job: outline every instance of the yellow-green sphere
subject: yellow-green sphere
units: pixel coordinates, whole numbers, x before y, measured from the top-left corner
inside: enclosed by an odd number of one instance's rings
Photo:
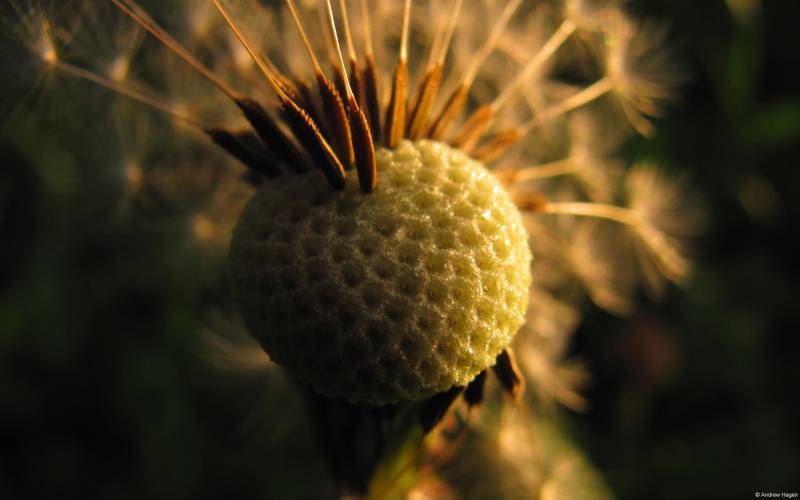
[[[323,395],[376,405],[422,399],[468,381],[493,363],[523,323],[528,300],[531,254],[521,216],[508,194],[483,165],[462,152],[435,141],[403,142],[394,150],[377,150],[378,187],[366,195],[351,181],[343,191],[333,191],[319,172],[286,176],[264,182],[241,216],[231,244],[230,263],[237,300],[247,327],[273,360]]]

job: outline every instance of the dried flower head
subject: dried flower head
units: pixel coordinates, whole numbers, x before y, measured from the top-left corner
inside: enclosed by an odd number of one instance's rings
[[[323,393],[378,404],[434,396],[424,412],[432,426],[462,391],[470,406],[480,401],[487,369],[493,365],[499,384],[518,397],[525,378],[539,396],[579,408],[584,405],[575,388],[586,378],[577,363],[562,360],[586,299],[613,312],[626,312],[639,283],[658,293],[666,281],[680,282],[690,270],[684,246],[696,230],[691,206],[682,202],[686,189],[647,164],[626,171],[614,151],[632,129],[645,134],[680,80],[663,45],[664,31],[628,16],[617,1],[480,1],[287,0],[282,8],[252,0],[181,1],[168,8],[125,0],[86,3],[57,12],[63,28],[55,29],[49,12],[37,3],[13,0],[5,18],[31,64],[45,74],[83,79],[166,115],[156,133],[181,146],[172,150],[171,162],[194,167],[176,178],[208,177],[204,192],[221,192],[218,203],[193,214],[191,224],[197,240],[222,245],[239,221],[230,256],[234,282],[247,326],[270,355]],[[161,174],[156,161],[120,162],[134,193]],[[128,17],[126,28],[111,30],[105,20],[112,15]],[[528,305],[529,312],[516,342],[520,371],[510,346]],[[254,199],[240,218],[241,199],[255,190]],[[437,278],[431,263],[451,270]],[[363,241],[380,255],[364,255]],[[499,300],[485,300],[496,287]],[[483,208],[469,200],[489,199]]]

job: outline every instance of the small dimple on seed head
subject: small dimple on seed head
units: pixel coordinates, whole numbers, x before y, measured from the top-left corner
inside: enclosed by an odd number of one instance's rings
[[[407,302],[396,299],[388,303],[385,308],[385,312],[388,318],[395,324],[407,321],[411,314],[411,306]]]
[[[440,274],[446,274],[448,267],[448,260],[446,255],[440,254],[427,254],[424,259],[424,266],[426,270],[430,273],[435,275]]]
[[[362,238],[358,243],[358,248],[361,253],[365,256],[370,256],[376,253],[377,249],[375,243],[372,238]]]
[[[324,308],[329,308],[337,305],[340,293],[336,284],[330,281],[325,281],[317,285],[317,299],[319,304]]]
[[[323,258],[315,258],[317,259],[309,260],[306,264],[306,276],[311,283],[315,283],[320,281],[326,277],[329,272],[328,264]]]
[[[411,222],[406,229],[406,233],[409,239],[418,241],[425,240],[430,237],[431,231],[431,226],[427,221],[423,220],[416,220]]]
[[[317,216],[312,219],[311,223],[311,227],[314,233],[318,235],[323,235],[327,233],[329,229],[329,221],[325,218],[321,216]]]
[[[372,266],[372,268],[379,279],[387,280],[393,277],[398,271],[398,265],[393,261],[384,256],[377,256]]]
[[[398,289],[400,293],[406,296],[411,297],[415,296],[419,291],[422,285],[421,279],[413,274],[402,274],[398,279]]]
[[[359,205],[359,200],[352,197],[345,197],[343,198],[339,198],[336,203],[336,210],[340,216],[346,216],[352,214],[356,210]]]
[[[468,170],[456,168],[452,168],[447,171],[447,175],[449,179],[455,183],[463,183],[467,181],[469,177]]]
[[[468,203],[464,201],[459,201],[454,204],[453,209],[453,214],[457,217],[465,220],[472,223],[477,216],[479,212],[473,206]]]
[[[347,244],[339,242],[341,243],[335,243],[332,245],[330,247],[331,256],[334,262],[338,263],[342,263],[347,262],[350,257],[352,250]]]
[[[463,246],[470,247],[476,247],[480,245],[481,241],[481,235],[470,225],[466,225],[458,228],[458,237]]]
[[[426,169],[419,172],[417,177],[417,181],[424,184],[432,185],[436,183],[439,179],[438,171],[431,169]]]
[[[335,225],[335,231],[337,236],[350,236],[356,232],[356,227],[351,221],[343,219],[336,222]]]
[[[391,327],[389,325],[381,321],[382,322],[376,322],[369,326],[366,333],[369,341],[376,349],[384,348],[388,344],[390,332],[387,330]]]
[[[442,314],[436,309],[432,307],[424,311],[418,312],[417,323],[418,328],[427,336],[431,338],[431,332],[440,327],[443,323]],[[429,350],[434,350],[434,345],[429,346]],[[446,299],[446,293],[441,296]]]
[[[436,245],[441,249],[445,250],[454,249],[458,246],[458,241],[456,233],[450,230],[444,230],[437,233],[436,241]]]
[[[469,203],[476,207],[481,209],[485,209],[489,207],[491,202],[489,197],[483,192],[471,192],[467,197]]]
[[[361,288],[361,293],[362,299],[365,305],[371,308],[378,306],[382,302],[384,294],[380,287],[373,283],[371,283]]]
[[[302,240],[301,243],[302,249],[306,257],[316,257],[321,253],[325,243],[323,239],[315,235],[310,235]]]
[[[376,217],[375,225],[375,229],[383,236],[390,237],[397,231],[398,227],[398,223],[396,215],[388,214],[383,214]]]
[[[342,269],[343,278],[346,285],[351,288],[358,288],[365,279],[365,271],[363,267],[351,262],[347,262]]]
[[[337,319],[340,325],[346,330],[350,330],[355,326],[357,326],[359,321],[358,308],[358,304],[351,301],[344,301],[339,307],[337,314]]]
[[[461,193],[460,185],[456,183],[452,182],[448,182],[443,185],[440,189],[442,193],[446,196],[451,197],[455,197]]]
[[[411,265],[415,264],[419,261],[421,254],[419,247],[416,245],[405,243],[400,246],[399,252],[399,261],[405,264]]]
[[[311,211],[311,207],[304,203],[299,203],[292,206],[289,213],[289,221],[293,224],[297,224],[306,219]]]

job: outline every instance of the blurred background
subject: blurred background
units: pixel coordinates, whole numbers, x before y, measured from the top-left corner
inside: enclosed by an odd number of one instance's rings
[[[303,401],[278,372],[248,377],[223,377],[203,359],[203,329],[215,320],[208,307],[225,308],[225,299],[208,291],[226,289],[220,270],[225,258],[192,243],[199,229],[191,214],[207,200],[192,199],[175,207],[152,199],[140,210],[125,210],[124,179],[103,164],[104,148],[68,151],[64,145],[83,142],[88,133],[99,144],[114,143],[105,123],[92,123],[84,103],[63,103],[63,109],[28,134],[24,115],[0,139],[0,499],[49,497],[160,498],[316,498],[324,465],[314,449]],[[619,498],[753,498],[754,491],[800,491],[800,400],[797,396],[800,319],[797,221],[800,215],[800,52],[796,49],[800,2],[777,0],[648,0],[634,9],[670,25],[673,43],[691,75],[682,99],[668,110],[654,139],[633,139],[626,147],[630,157],[654,159],[687,171],[707,200],[712,224],[698,249],[696,270],[684,290],[673,290],[664,304],[652,305],[643,300],[633,316],[625,320],[590,310],[571,348],[590,367],[589,410],[581,414],[562,411],[563,424]]]

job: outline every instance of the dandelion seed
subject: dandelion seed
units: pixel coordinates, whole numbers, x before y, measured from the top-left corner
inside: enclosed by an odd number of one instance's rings
[[[655,130],[647,117],[658,117],[662,111],[660,104],[673,98],[675,90],[681,82],[683,73],[674,64],[665,48],[666,31],[661,27],[646,23],[636,23],[624,16],[618,14],[612,17],[608,37],[608,48],[606,61],[608,76],[613,82],[615,92],[619,97],[623,112],[637,131],[645,135],[651,135]]]

